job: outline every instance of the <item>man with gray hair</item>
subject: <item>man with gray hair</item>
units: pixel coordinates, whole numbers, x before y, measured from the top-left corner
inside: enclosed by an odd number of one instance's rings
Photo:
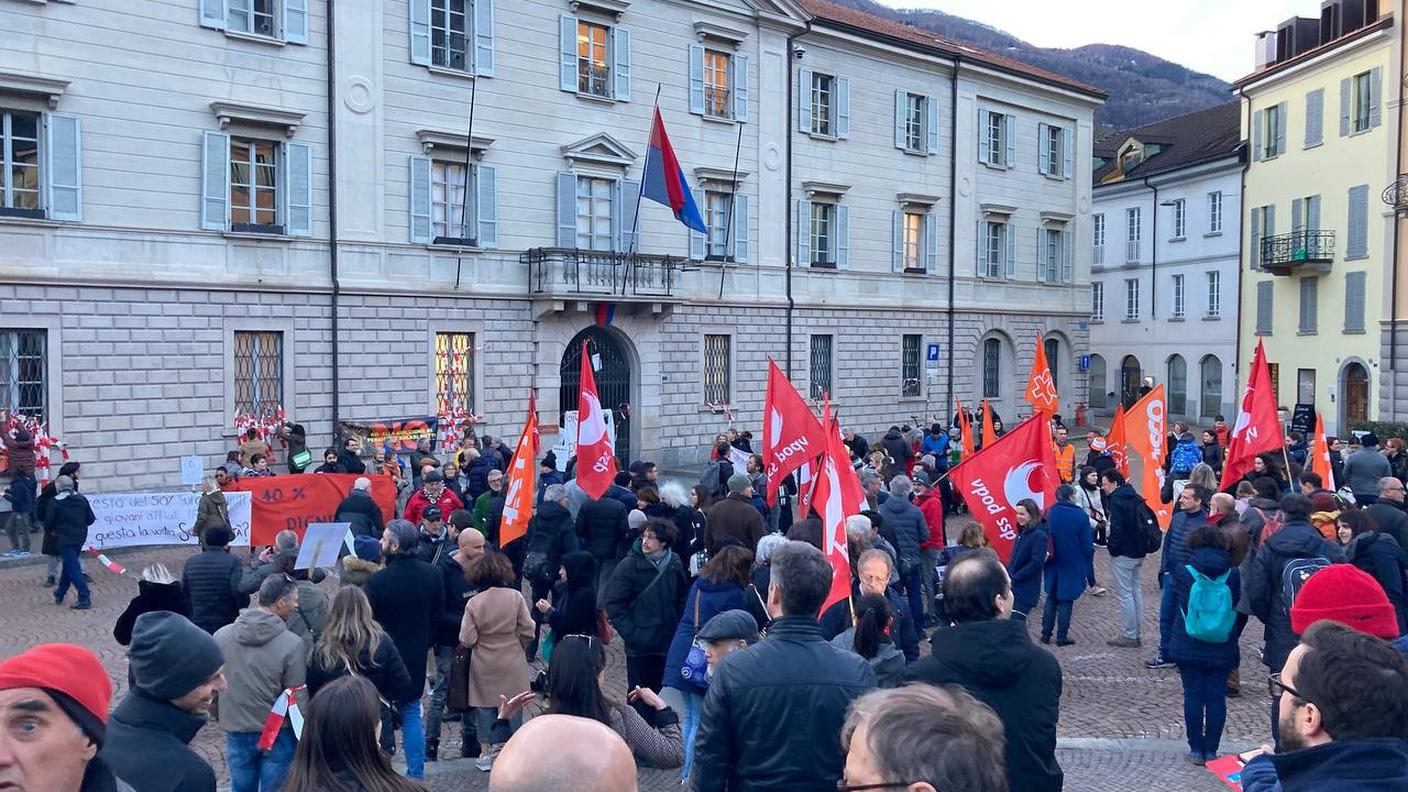
[[[1386,476],[1379,479],[1377,500],[1365,509],[1366,514],[1373,519],[1380,532],[1392,536],[1400,543],[1400,547],[1408,547],[1408,513],[1404,513],[1405,489],[1403,482],[1392,476]]]
[[[732,653],[721,662],[712,677],[700,716],[692,777],[695,791],[708,792],[773,789],[831,790],[842,775],[842,757],[833,749],[851,701],[877,685],[875,676],[865,659],[828,644],[822,637],[815,617],[830,592],[832,570],[820,550],[804,542],[791,541],[773,552],[766,607],[773,619],[765,641]]]
[[[381,510],[371,496],[371,480],[366,477],[359,477],[355,481],[346,498],[341,501],[334,516],[333,522],[347,522],[354,537],[363,536],[380,537],[384,529],[384,522]]]
[[[259,590],[264,580],[273,573],[292,573],[300,549],[299,536],[294,530],[287,529],[276,532],[274,545],[264,550],[255,561],[252,567],[242,575],[237,590],[242,594],[252,595]],[[327,573],[320,569],[311,569],[309,578],[313,583],[321,583],[325,578]]]
[[[924,598],[922,593],[921,552],[921,542],[929,538],[929,529],[923,511],[910,500],[914,487],[910,478],[899,474],[890,480],[889,487],[889,496],[877,510],[895,537],[899,557],[898,574],[909,604],[909,609],[919,625],[924,616]]]
[[[906,662],[914,662],[920,658],[919,635],[921,630],[910,612],[907,602],[894,586],[894,563],[892,557],[883,550],[871,548],[861,551],[855,562],[855,570],[852,585],[852,596],[858,600],[862,595],[873,594],[884,596],[890,604],[893,618],[888,631],[896,648],[903,652]],[[819,626],[823,638],[829,641],[853,626],[852,614],[861,608],[852,608],[850,602],[842,600],[833,604],[823,612],[819,620]],[[848,517],[848,542],[854,542]],[[859,547],[868,547],[863,538]],[[862,515],[859,520],[869,522]]]
[[[864,491],[869,509],[874,510],[882,503],[888,499],[888,494],[883,487],[883,480],[880,474],[872,468],[864,467],[859,471],[858,476]]]
[[[411,691],[424,691],[428,655],[436,628],[444,608],[444,590],[441,574],[431,565],[418,557],[419,529],[407,520],[390,520],[383,533],[382,548],[387,566],[369,577],[364,588],[373,610],[373,615],[392,639],[409,673]],[[413,700],[399,703],[408,776],[423,779],[426,745],[420,698],[418,694]]]
[[[1005,764],[1003,726],[993,710],[957,686],[942,688],[921,684],[867,693],[852,704],[840,736],[846,756],[843,784],[848,788],[903,788],[909,792],[1008,792]]]
[[[522,576],[530,583],[532,602],[547,598],[559,576],[562,555],[580,549],[572,515],[568,507],[568,493],[565,484],[553,483],[544,488],[542,502],[530,520],[522,544]],[[535,620],[535,641],[529,647],[529,657],[536,653],[537,635],[541,633],[542,622]]]

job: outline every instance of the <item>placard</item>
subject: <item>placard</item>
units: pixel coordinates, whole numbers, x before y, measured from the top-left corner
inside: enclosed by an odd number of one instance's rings
[[[552,449],[558,461],[559,469],[565,469],[568,460],[576,454],[578,426],[578,410],[569,410],[564,413],[562,423],[557,436],[557,443]],[[602,412],[608,435],[613,451],[616,445],[617,435],[613,410],[603,408]]]
[[[1299,432],[1305,437],[1309,437],[1314,432],[1316,419],[1315,405],[1311,403],[1297,403],[1294,407],[1290,422],[1290,431]]]
[[[175,493],[107,493],[85,494],[97,519],[89,529],[89,543],[100,550],[122,547],[160,545],[198,545],[198,539],[192,532],[201,493],[179,492]],[[251,496],[243,492],[226,492],[225,497],[235,538],[231,545],[246,546],[250,544],[251,518]]]
[[[313,523],[308,525],[302,540],[294,569],[331,568],[336,565],[344,538],[350,531],[351,523]]]
[[[201,484],[204,473],[203,458],[199,455],[190,455],[181,457],[180,469],[182,485],[192,486]]]

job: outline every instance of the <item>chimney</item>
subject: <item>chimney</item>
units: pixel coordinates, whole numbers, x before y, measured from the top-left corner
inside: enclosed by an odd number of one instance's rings
[[[1262,31],[1256,34],[1255,49],[1255,69],[1259,71],[1272,65],[1276,62],[1276,48],[1277,36],[1274,31]]]

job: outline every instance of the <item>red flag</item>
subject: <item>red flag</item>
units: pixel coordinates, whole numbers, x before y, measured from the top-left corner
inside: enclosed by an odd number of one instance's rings
[[[769,505],[776,505],[779,486],[790,473],[822,453],[823,439],[822,427],[795,388],[773,360],[769,359],[769,370],[765,396],[763,430],[763,461],[767,482],[766,499]]]
[[[972,457],[962,462],[949,474],[974,517],[984,526],[989,542],[1005,563],[1009,559],[1018,531],[1014,507],[1020,500],[1031,498],[1042,510],[1055,502],[1055,489],[1059,483],[1046,418],[1038,412]]]
[[[850,593],[851,574],[845,527],[845,517],[859,512],[864,496],[836,426],[830,420],[829,397],[824,401],[823,424],[827,426],[824,441],[825,449],[821,457],[813,493],[813,503],[817,506],[822,522],[824,552],[833,572],[830,591],[821,609],[822,613],[834,603],[847,599]]]
[[[1027,387],[1024,397],[1037,411],[1052,414],[1059,411],[1059,398],[1054,380],[1050,371],[1045,353],[1042,334],[1038,334],[1036,341],[1036,349]]]
[[[974,454],[974,440],[971,425],[967,415],[963,408],[961,401],[956,399],[958,423],[960,431],[961,453],[960,459],[965,460]]]
[[[1315,430],[1312,466],[1312,470],[1321,476],[1323,486],[1326,490],[1335,491],[1337,485],[1334,480],[1329,447],[1324,428],[1323,416],[1317,412]]]
[[[1125,414],[1122,403],[1117,408],[1109,430],[1105,437],[1107,448],[1118,472],[1127,479],[1130,475],[1125,426],[1124,422]]]
[[[599,499],[613,483],[618,469],[599,399],[585,340],[582,347],[578,416],[576,482],[581,489],[594,499]]]
[[[1164,386],[1158,385],[1135,403],[1123,417],[1123,423],[1129,446],[1142,460],[1140,482],[1136,487],[1155,514],[1161,528],[1167,529],[1171,521],[1173,506],[1162,502],[1161,493],[1165,475],[1164,464],[1167,451],[1166,434],[1166,404]]]
[[[986,447],[995,441],[997,437],[991,410],[989,402],[985,398],[982,402],[982,430],[983,446]]]
[[[1262,341],[1258,341],[1248,382],[1241,402],[1240,411],[1233,428],[1220,485],[1224,490],[1230,487],[1252,469],[1254,459],[1258,454],[1277,450],[1283,447],[1282,429],[1277,413],[1276,394],[1272,392],[1271,380]]]
[[[510,465],[500,529],[500,548],[526,534],[528,523],[533,516],[536,485],[536,477],[539,434],[535,396],[530,393],[528,417]]]

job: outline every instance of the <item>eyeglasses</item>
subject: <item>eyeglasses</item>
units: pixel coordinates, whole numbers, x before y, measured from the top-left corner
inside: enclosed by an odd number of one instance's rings
[[[870,784],[854,785],[847,785],[845,778],[838,779],[837,786],[838,792],[860,792],[864,790],[890,789],[905,788],[920,782],[886,782]]]
[[[1289,692],[1294,698],[1307,703],[1315,703],[1299,691],[1282,681],[1282,673],[1278,672],[1268,675],[1268,692],[1273,699],[1279,699],[1283,692]]]

